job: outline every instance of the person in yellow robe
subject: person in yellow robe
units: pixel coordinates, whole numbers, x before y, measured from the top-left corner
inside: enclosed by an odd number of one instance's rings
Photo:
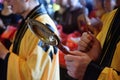
[[[79,50],[81,51],[74,51],[70,53],[72,54],[66,55],[65,56],[66,66],[68,75],[75,79],[82,80],[120,80],[120,7],[117,9],[116,9],[109,13],[107,13],[107,15],[102,18],[103,24],[103,26],[101,32],[98,34],[97,39],[90,33],[87,32],[83,33],[83,34],[79,43]]]
[[[14,41],[10,48],[10,50],[7,50],[0,42],[0,80],[59,80],[59,69],[58,48],[50,45],[43,46],[43,42],[35,35],[32,32],[28,27],[26,23],[26,19],[31,18],[29,19],[34,19],[41,22],[45,24],[48,24],[53,27],[55,33],[58,34],[56,27],[54,23],[50,17],[48,15],[43,5],[41,4],[39,4],[38,0],[7,0],[9,4],[11,6],[14,13],[22,15],[24,19],[22,21],[15,35]]]

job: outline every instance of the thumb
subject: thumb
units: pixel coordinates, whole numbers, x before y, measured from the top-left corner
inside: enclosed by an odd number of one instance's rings
[[[71,56],[72,55],[79,56],[83,56],[85,53],[77,50],[75,51],[70,51]]]
[[[87,52],[90,57],[94,60],[98,59],[99,56],[101,52],[101,47],[100,43],[96,38],[96,36],[95,38],[92,34],[91,37],[92,35],[92,41],[90,45],[91,45],[91,47],[88,52]]]

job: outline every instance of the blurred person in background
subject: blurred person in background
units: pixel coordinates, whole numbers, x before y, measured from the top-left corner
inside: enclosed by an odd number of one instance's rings
[[[89,31],[95,35],[96,37],[97,35],[101,30],[102,26],[101,18],[106,12],[104,8],[103,1],[104,0],[93,0],[93,10],[90,12],[88,17],[86,17],[87,24]]]
[[[65,0],[61,3],[63,4],[62,5],[66,6],[62,9],[64,10],[60,10],[63,12],[59,21],[60,21],[59,24],[61,24],[63,27],[63,32],[67,34],[69,34],[77,30],[79,30],[78,27],[77,20],[78,16],[84,13],[84,10],[82,5],[79,0],[73,0],[75,1],[71,0]],[[65,1],[65,3],[63,3],[64,1]],[[67,5],[64,5],[65,4]]]
[[[9,6],[6,0],[4,0],[3,3],[3,8],[0,12],[0,17],[2,20],[5,26],[7,27],[7,25],[12,25],[17,27],[20,22],[22,18],[20,15],[16,14],[15,15],[11,9],[11,6]]]
[[[52,19],[54,15],[53,4],[52,0],[44,0],[44,4],[47,11],[47,12]]]
[[[63,19],[63,17],[62,17],[64,13],[68,7],[69,5],[68,4],[68,0],[56,0],[56,4],[60,5],[59,6],[59,8],[54,14],[54,20],[55,20],[57,24],[61,24]]]
[[[3,8],[3,0],[0,0],[0,10],[4,9]]]
[[[116,0],[116,4],[115,8],[118,8],[120,5],[120,0]]]
[[[102,16],[105,12],[104,5],[103,4],[103,0],[93,0],[93,7],[94,7],[90,14],[89,13],[89,18],[96,17],[97,17],[101,18]]]
[[[103,0],[103,5],[106,12],[110,12],[111,11],[115,8],[116,4],[116,0]]]
[[[9,48],[11,44],[12,39],[14,35],[14,34],[16,31],[18,27],[20,22],[21,22],[22,18],[20,15],[16,14],[15,15],[11,9],[11,6],[9,6],[6,0],[3,0],[3,4],[2,2],[3,6],[3,7],[1,11],[0,12],[1,26],[1,30],[0,28],[1,31],[0,40],[5,46],[5,47],[9,49]]]
[[[93,4],[94,4],[93,0],[85,0],[86,2],[86,6],[88,9],[89,13],[93,10],[94,6]]]

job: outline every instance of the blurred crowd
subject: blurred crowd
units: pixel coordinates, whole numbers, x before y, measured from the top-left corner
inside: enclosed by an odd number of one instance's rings
[[[53,11],[52,15],[50,14],[51,18],[52,17],[55,22],[60,35],[62,44],[64,44],[65,47],[67,47],[67,49],[71,51],[74,50],[78,50],[78,43],[83,32],[89,32],[94,34],[94,36],[98,36],[96,35],[101,31],[103,23],[102,24],[102,19],[111,11],[119,6],[120,4],[119,0],[54,0],[52,4],[50,5],[53,5]],[[60,53],[60,67],[61,75],[60,73],[61,79],[61,80],[65,80],[67,79],[65,75],[66,71],[65,66],[64,55],[61,50]]]
[[[50,16],[54,21],[59,32],[59,33],[61,40],[62,44],[67,47],[68,50],[77,50],[78,48],[78,43],[83,32],[87,32],[86,31],[94,34],[94,36],[98,36],[97,35],[100,31],[102,27],[102,24],[101,19],[103,19],[105,15],[106,15],[111,11],[116,8],[120,5],[120,0],[40,0],[40,3],[43,3],[47,11]],[[14,14],[10,8],[12,6],[9,6],[5,0],[0,0],[0,39],[7,48],[9,48],[10,45],[14,36],[14,34],[17,30],[18,27],[19,29],[19,23],[20,23],[22,18],[20,15]],[[60,50],[60,67],[64,68],[65,66],[64,59],[64,55]],[[61,75],[61,79],[61,80],[64,80],[65,79],[64,75]],[[60,70],[62,71],[64,71],[60,73],[64,73],[66,71]],[[63,79],[62,78],[63,77],[64,77]]]
[[[55,22],[61,38],[61,42],[71,50],[73,50],[77,49],[77,43],[80,38],[80,37],[82,33],[87,31],[92,33],[96,36],[100,31],[102,27],[102,24],[101,19],[103,19],[105,15],[114,9],[119,6],[119,0],[43,0],[39,0],[43,2],[48,12],[48,13],[54,21]]]
[[[20,22],[21,22],[22,18],[20,15],[16,14],[13,13],[11,9],[11,6],[8,5],[7,1],[3,0],[0,0],[0,40],[5,46],[5,47],[9,49],[10,45],[11,45],[14,34],[16,31],[18,27]]]

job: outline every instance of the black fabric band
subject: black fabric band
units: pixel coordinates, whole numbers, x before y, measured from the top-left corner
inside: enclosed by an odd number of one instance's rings
[[[27,15],[28,16],[24,19],[23,19],[17,31],[13,45],[13,52],[17,54],[18,55],[19,55],[19,51],[22,38],[23,40],[24,35],[28,28],[28,27],[25,21],[28,17],[32,19],[33,19],[39,16],[39,15],[46,14],[47,14],[47,13],[43,5],[42,4],[37,6]]]
[[[108,31],[106,37],[103,47],[102,51],[102,55],[101,55],[99,60],[98,63],[104,67],[106,67],[104,66],[110,67],[113,57],[116,47],[116,46],[120,39],[120,6],[117,10],[111,23]]]
[[[85,73],[85,75],[83,79],[84,80],[97,80],[97,78],[98,78],[100,74],[103,69],[104,68],[98,65],[93,61],[92,60],[89,64]]]
[[[8,60],[10,53],[8,53],[5,58],[4,60],[0,59],[0,80],[7,80],[7,70]]]

